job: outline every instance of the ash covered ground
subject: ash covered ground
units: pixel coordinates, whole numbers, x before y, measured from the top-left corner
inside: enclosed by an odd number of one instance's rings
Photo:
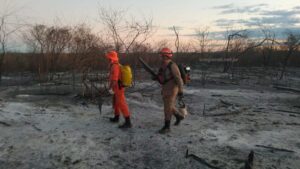
[[[185,86],[185,101],[188,106],[189,115],[182,122],[180,126],[172,126],[170,134],[164,135],[156,133],[163,126],[163,109],[159,85],[150,81],[137,82],[134,88],[127,90],[127,99],[132,115],[133,128],[128,130],[119,130],[117,124],[110,123],[108,118],[112,116],[111,97],[105,97],[101,115],[97,104],[83,99],[76,99],[75,94],[59,95],[53,95],[37,94],[31,91],[40,91],[39,85],[0,87],[0,169],[13,168],[27,169],[36,168],[79,168],[124,169],[132,168],[145,169],[208,169],[213,167],[225,169],[242,169],[250,151],[254,151],[254,167],[261,169],[300,169],[300,92],[300,72],[298,68],[287,77],[278,89],[278,82],[268,82],[263,78],[244,78],[238,81],[233,81],[226,75],[219,73],[210,73],[206,80],[204,85],[200,70],[193,73],[191,85]],[[187,149],[190,155],[186,156]]]

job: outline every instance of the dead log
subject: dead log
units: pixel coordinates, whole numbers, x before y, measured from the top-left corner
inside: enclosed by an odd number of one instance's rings
[[[0,120],[0,124],[5,125],[3,126],[10,127],[11,125],[11,124],[1,121]]]
[[[223,95],[219,94],[213,94],[210,96],[215,97],[221,97]]]
[[[36,130],[40,132],[43,131],[41,129],[36,126],[32,124],[32,127]]]
[[[228,113],[224,113],[210,114],[206,114],[207,117],[213,117],[220,116],[224,116],[237,115],[243,112],[249,108],[243,107],[245,108],[242,108],[238,110],[232,111]]]
[[[25,121],[25,124],[32,126],[34,129],[40,132],[42,131],[42,130],[33,124],[27,121]]]
[[[260,145],[256,145],[256,147],[260,147],[264,148],[269,149],[272,151],[278,151],[287,152],[294,153],[294,151],[285,149],[277,148],[269,146]]]
[[[225,105],[229,106],[233,106],[233,104],[228,102],[221,99],[220,98],[220,102]]]
[[[73,160],[72,164],[75,165],[81,162],[83,160],[79,159],[78,159],[74,161]]]
[[[300,126],[300,123],[286,123],[286,125],[289,125]]]
[[[287,110],[275,109],[271,109],[275,111],[288,113],[292,114],[296,114],[300,115],[300,112],[289,111]]]
[[[279,86],[274,86],[272,87],[278,90],[282,90],[289,91],[293,92],[300,93],[300,89],[292,88],[285,87]]]
[[[223,116],[236,115],[241,113],[241,111],[233,111],[235,112],[225,113],[211,114],[206,114],[207,117],[212,117]]]
[[[212,169],[221,169],[221,168],[214,166],[205,161],[204,159],[197,156],[193,154],[189,154],[188,150],[187,148],[185,157],[188,158],[192,158],[197,161],[206,166]]]
[[[221,99],[220,98],[220,103],[219,103],[215,106],[208,109],[208,112],[216,110],[225,107],[223,108],[227,108],[231,106],[234,106],[234,104],[228,102]]]

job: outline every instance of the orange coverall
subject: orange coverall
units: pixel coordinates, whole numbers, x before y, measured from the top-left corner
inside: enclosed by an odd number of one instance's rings
[[[110,84],[114,93],[113,99],[113,103],[114,111],[115,115],[120,115],[120,110],[125,118],[130,116],[129,108],[128,107],[125,96],[125,88],[119,85],[119,81],[121,78],[121,70],[118,62],[112,62],[111,65],[109,80],[110,80]]]

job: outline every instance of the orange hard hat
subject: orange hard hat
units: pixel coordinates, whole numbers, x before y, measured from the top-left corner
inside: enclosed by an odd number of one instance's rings
[[[118,58],[118,56],[117,52],[112,50],[112,51],[107,52],[105,56],[106,56],[106,58],[112,61],[112,62],[120,60]]]
[[[161,57],[162,56],[166,56],[170,58],[172,58],[173,54],[172,50],[168,48],[162,48],[160,52]]]

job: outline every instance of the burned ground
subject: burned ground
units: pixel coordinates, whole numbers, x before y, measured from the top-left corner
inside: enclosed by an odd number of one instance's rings
[[[266,83],[260,78],[247,78],[237,81],[228,80],[228,76],[220,73],[211,74],[203,87],[201,82],[200,71],[193,74],[193,82],[185,88],[185,100],[188,105],[189,114],[180,126],[172,126],[170,134],[164,135],[157,134],[157,130],[163,125],[163,111],[159,85],[150,81],[137,82],[134,89],[129,89],[127,93],[129,106],[133,116],[133,128],[125,131],[118,129],[117,125],[109,123],[108,119],[112,114],[110,98],[105,96],[101,115],[96,104],[87,100],[74,97],[72,93],[58,95],[51,95],[39,94],[40,86],[36,85],[1,87],[0,94],[0,168],[88,168],[123,169],[128,168],[151,169],[162,168],[166,169],[177,168],[210,168],[235,169],[243,168],[250,151],[254,151],[254,167],[262,169],[276,168],[285,169],[297,169],[300,165],[300,97],[298,90],[300,86],[299,69],[288,78],[284,80],[283,88],[274,88],[275,82]],[[193,159],[193,155],[199,157]],[[188,156],[185,155],[188,149]]]

